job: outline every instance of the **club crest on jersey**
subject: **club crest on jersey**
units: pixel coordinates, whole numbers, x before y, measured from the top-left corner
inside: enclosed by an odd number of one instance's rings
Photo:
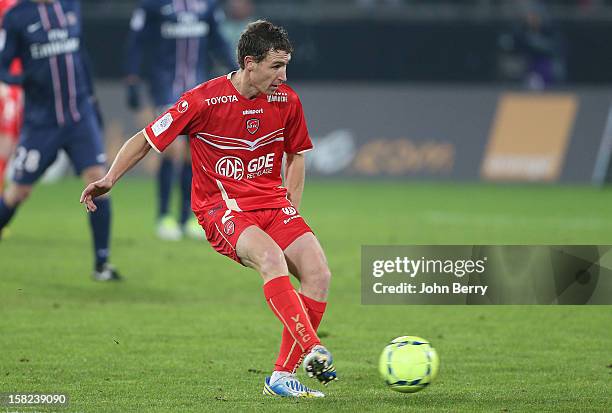
[[[246,127],[247,131],[251,134],[255,134],[258,130],[260,125],[260,120],[256,118],[251,118],[246,121]]]
[[[189,106],[187,101],[185,100],[180,101],[177,106],[177,110],[179,113],[183,113],[187,111]]]

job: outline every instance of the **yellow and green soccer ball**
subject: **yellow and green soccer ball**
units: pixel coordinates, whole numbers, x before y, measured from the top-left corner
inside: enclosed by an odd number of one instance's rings
[[[438,354],[428,341],[422,338],[413,336],[401,336],[391,341],[384,349],[379,360],[379,370],[383,379],[392,390],[404,393],[412,393],[420,391],[431,384],[436,378],[440,365]]]

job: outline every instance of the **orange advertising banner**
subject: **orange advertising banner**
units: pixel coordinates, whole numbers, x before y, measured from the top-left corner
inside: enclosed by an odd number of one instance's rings
[[[550,182],[557,181],[561,174],[578,107],[577,97],[571,94],[527,94],[510,93],[501,95],[481,170],[482,179],[497,181],[531,181]]]

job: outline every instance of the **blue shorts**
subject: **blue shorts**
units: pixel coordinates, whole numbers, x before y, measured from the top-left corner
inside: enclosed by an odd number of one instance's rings
[[[19,184],[28,185],[34,184],[44,173],[49,166],[54,162],[60,149],[65,150],[79,176],[84,170],[92,166],[105,165],[106,161],[101,129],[95,114],[91,113],[84,116],[79,122],[61,127],[48,127],[34,126],[24,123],[18,145],[13,160],[13,181]]]

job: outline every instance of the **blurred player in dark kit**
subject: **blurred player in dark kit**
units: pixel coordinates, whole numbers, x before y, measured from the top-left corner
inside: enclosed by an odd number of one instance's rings
[[[139,6],[133,13],[127,51],[126,75],[128,106],[135,110],[141,107],[139,87],[145,51],[150,51],[151,57],[147,60],[149,88],[157,113],[163,112],[180,97],[183,92],[209,79],[209,51],[213,52],[227,68],[232,69],[236,67],[235,59],[228,44],[220,33],[219,26],[223,18],[223,13],[218,6],[216,0],[141,0]],[[205,236],[190,210],[192,168],[187,145],[184,140],[181,145],[176,144],[162,156],[157,178],[158,182],[158,211],[157,234],[161,239],[178,240],[184,235],[197,239]],[[181,191],[181,202],[178,222],[168,213],[177,160],[181,163],[178,172]]]
[[[525,10],[523,20],[513,35],[515,51],[524,58],[525,68],[524,80],[527,87],[532,90],[542,90],[547,89],[561,82],[565,77],[564,50],[564,44],[562,35],[551,20],[546,14],[543,5],[538,2],[531,2]]]
[[[85,63],[81,46],[81,17],[80,2],[73,0],[25,0],[19,2],[5,14],[0,35],[0,81],[10,84],[21,84],[25,96],[24,119],[22,131],[13,162],[13,181],[6,189],[0,198],[0,232],[8,224],[18,208],[29,196],[34,185],[56,158],[60,148],[65,150],[77,172],[85,182],[92,182],[104,176],[106,159],[97,110],[93,99],[91,77]],[[94,247],[95,260],[93,275],[95,280],[106,281],[119,279],[117,272],[108,262],[111,215],[110,198],[105,196],[96,199],[97,213],[89,215]],[[17,58],[23,63],[23,74],[17,76],[11,72],[11,64]]]

